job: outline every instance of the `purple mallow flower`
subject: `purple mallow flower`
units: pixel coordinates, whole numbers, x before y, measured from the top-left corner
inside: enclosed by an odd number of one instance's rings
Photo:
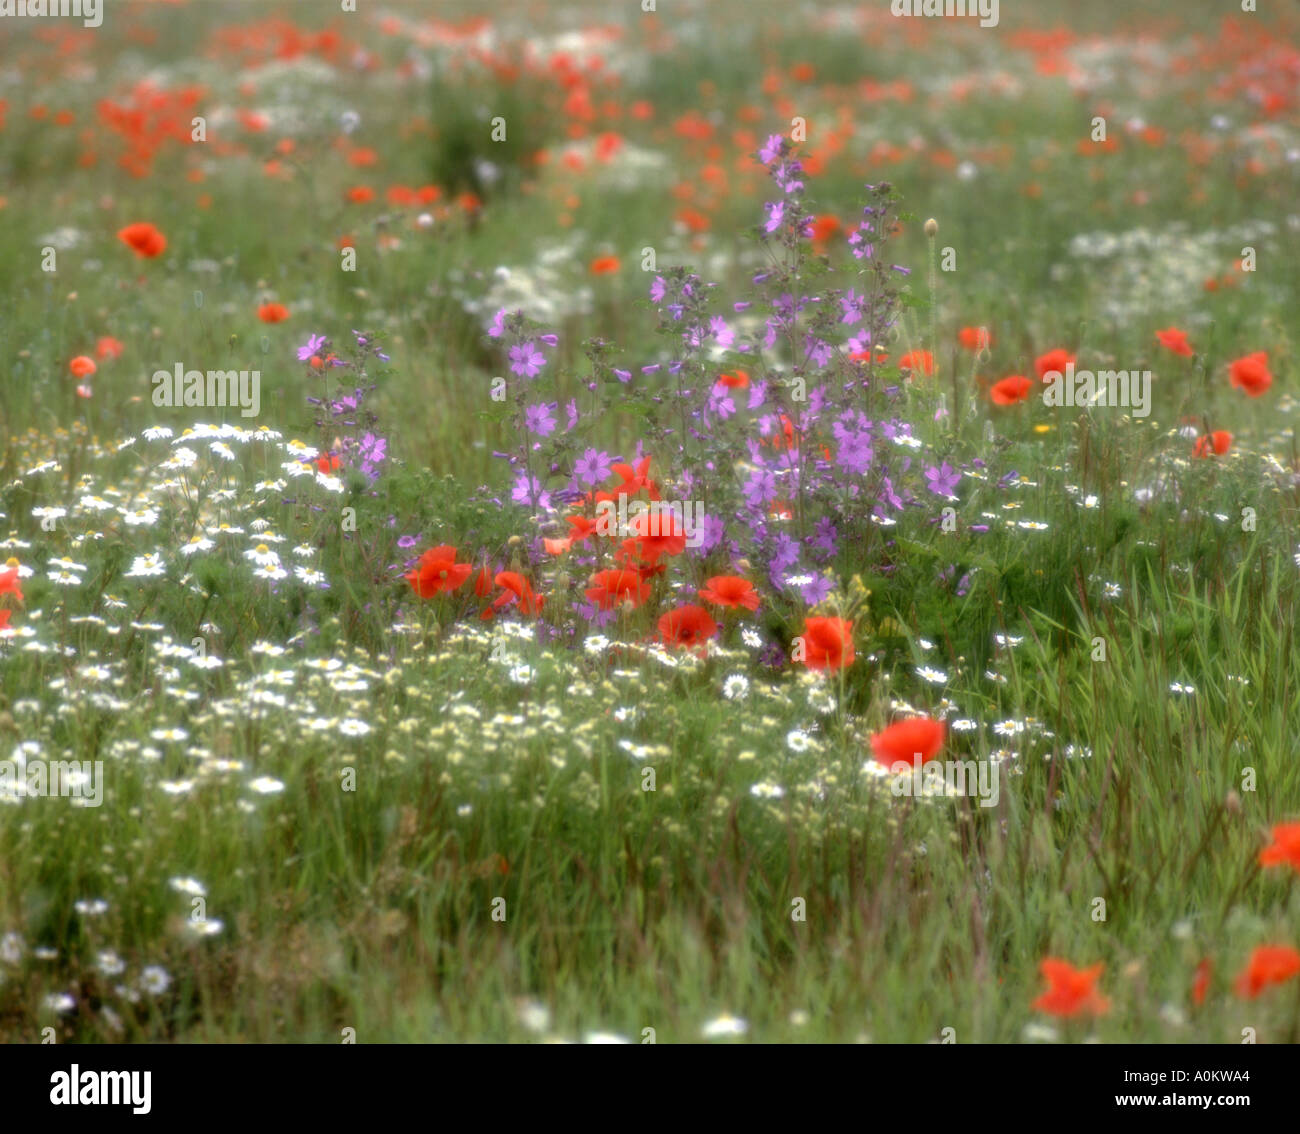
[[[529,433],[543,437],[548,436],[554,431],[556,424],[552,405],[545,403],[539,403],[526,407],[524,420],[525,428]]]
[[[307,361],[313,356],[317,354],[327,341],[326,337],[322,335],[311,335],[306,343],[298,348],[297,355],[299,361]]]
[[[537,375],[546,361],[545,357],[533,342],[529,341],[510,348],[509,355],[511,372],[521,376],[531,378]]]
[[[610,478],[612,460],[608,453],[589,447],[574,465],[574,476],[578,482],[589,487],[595,487]]]

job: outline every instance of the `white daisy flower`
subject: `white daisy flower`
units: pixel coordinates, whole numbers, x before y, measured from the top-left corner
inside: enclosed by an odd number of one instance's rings
[[[130,569],[125,573],[126,577],[143,577],[160,576],[165,573],[165,565],[162,560],[159,553],[156,552],[136,557],[133,561]]]

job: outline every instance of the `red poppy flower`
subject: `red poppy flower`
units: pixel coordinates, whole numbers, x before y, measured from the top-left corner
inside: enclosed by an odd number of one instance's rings
[[[18,601],[22,602],[24,598],[20,584],[20,575],[18,567],[15,566],[11,568],[0,570],[0,594],[11,593],[15,595]]]
[[[1254,999],[1269,985],[1281,984],[1300,973],[1300,952],[1290,946],[1278,945],[1264,945],[1254,949],[1245,968],[1238,976],[1235,986],[1236,993],[1243,998]]]
[[[475,578],[474,587],[475,594],[481,598],[485,598],[490,595],[493,583],[493,576],[486,563],[478,573]]]
[[[97,366],[94,360],[88,356],[83,355],[74,357],[69,364],[69,370],[76,378],[82,378],[96,374]]]
[[[353,203],[363,204],[372,201],[375,195],[373,189],[367,186],[358,186],[347,191],[346,198]]]
[[[9,621],[13,612],[7,609],[0,609],[0,633],[9,629]]]
[[[1199,1006],[1203,1004],[1207,994],[1212,974],[1212,962],[1208,959],[1204,959],[1198,965],[1194,975],[1191,995],[1193,1004]]]
[[[258,310],[258,318],[265,323],[278,323],[288,319],[290,313],[286,306],[277,302],[262,304]]]
[[[598,523],[596,519],[581,515],[572,515],[565,518],[571,529],[569,537],[569,543],[579,543],[598,533]]]
[[[963,348],[973,352],[977,352],[991,346],[991,335],[986,327],[969,327],[962,327],[958,334],[958,341]]]
[[[1198,438],[1195,447],[1195,455],[1199,457],[1207,457],[1213,455],[1221,456],[1229,451],[1233,438],[1232,434],[1226,431],[1220,430],[1213,432],[1209,435]]]
[[[866,350],[849,354],[850,361],[863,362],[863,363],[871,361],[871,352]],[[876,361],[881,362],[887,361],[888,357],[888,351],[882,346],[878,344],[874,348]]]
[[[749,377],[746,371],[738,369],[732,373],[724,373],[719,375],[718,383],[728,388],[747,388],[749,385]]]
[[[1268,369],[1266,352],[1260,351],[1243,357],[1232,362],[1229,367],[1231,386],[1242,389],[1249,397],[1259,397],[1268,390],[1272,383],[1272,376]]]
[[[1186,332],[1173,327],[1163,330],[1159,330],[1155,333],[1158,341],[1173,353],[1186,357],[1191,357],[1196,353],[1188,342]]]
[[[616,500],[620,495],[634,496],[644,490],[651,501],[658,501],[660,498],[656,483],[648,477],[651,457],[646,456],[634,467],[622,462],[611,464],[611,471],[620,478],[620,483],[611,490],[598,492],[594,497],[595,501]]]
[[[793,423],[787,415],[779,414],[780,432],[764,438],[761,443],[770,445],[779,451],[796,448],[796,438]]]
[[[634,570],[604,570],[594,574],[590,580],[593,586],[585,590],[586,597],[604,611],[625,599],[630,600],[635,607],[641,604],[651,593],[650,586],[642,582],[640,574]]]
[[[612,274],[618,272],[621,266],[620,260],[615,256],[610,255],[596,258],[590,262],[589,270],[592,275],[599,275]]]
[[[1076,363],[1076,355],[1070,353],[1063,348],[1058,348],[1047,352],[1035,359],[1035,367],[1036,373],[1040,380],[1046,382],[1050,380],[1048,376],[1053,373],[1059,373],[1064,375],[1067,365]]]
[[[990,389],[991,400],[996,404],[1002,406],[1009,406],[1028,399],[1033,384],[1027,377],[1020,375],[1011,375],[995,383]]]
[[[455,547],[444,545],[426,551],[421,558],[417,568],[403,576],[421,599],[429,599],[440,593],[454,591],[464,583],[472,571],[471,564],[456,564],[455,559],[458,551]]]
[[[807,617],[802,636],[804,651],[803,661],[809,668],[817,670],[834,670],[853,663],[855,655],[852,634],[852,623],[840,617]]]
[[[1095,986],[1104,968],[1104,963],[1098,963],[1085,969],[1077,969],[1067,961],[1048,957],[1039,963],[1040,972],[1049,984],[1047,990],[1032,1002],[1032,1009],[1051,1015],[1067,1018],[1088,1014],[1093,1015],[1105,1014],[1109,1008],[1109,1001],[1098,993]]]
[[[121,342],[109,336],[98,338],[95,350],[97,358],[101,360],[116,359],[123,353],[124,347]]]
[[[703,607],[696,605],[685,605],[663,615],[658,621],[658,629],[661,637],[666,645],[691,647],[700,646],[718,632],[718,625]]]
[[[911,765],[923,764],[931,760],[941,749],[946,736],[946,726],[944,722],[924,717],[915,717],[898,721],[870,738],[873,754],[878,762],[892,770],[893,766],[900,763]]]
[[[144,222],[137,222],[125,227],[118,232],[118,238],[134,250],[137,255],[143,258],[154,258],[161,254],[167,246],[166,238],[154,225]]]
[[[526,615],[540,614],[544,605],[545,597],[536,595],[528,582],[521,574],[511,571],[501,571],[495,577],[495,584],[505,589],[506,593],[493,602],[493,607],[498,609],[509,603],[512,596],[515,600],[521,612]]]
[[[812,228],[812,239],[817,245],[822,245],[832,236],[844,227],[836,216],[827,214],[814,217]]]
[[[699,597],[712,604],[731,608],[744,607],[751,611],[755,611],[759,604],[759,596],[749,581],[735,576],[716,576],[708,579],[705,586],[699,592]]]
[[[1259,863],[1263,866],[1289,865],[1300,874],[1300,822],[1276,825],[1272,829],[1271,836],[1274,841],[1260,852]]]
[[[683,553],[687,545],[687,534],[681,520],[671,512],[641,513],[627,524],[632,536],[621,543],[621,557],[626,562],[637,562],[640,566],[651,567],[656,565],[663,556],[676,556]]]
[[[900,357],[898,364],[900,368],[912,371],[919,370],[927,376],[933,375],[934,369],[933,355],[930,351],[922,350],[913,350]]]
[[[317,459],[315,463],[321,473],[328,474],[336,471],[342,467],[342,461],[336,454],[327,454]]]

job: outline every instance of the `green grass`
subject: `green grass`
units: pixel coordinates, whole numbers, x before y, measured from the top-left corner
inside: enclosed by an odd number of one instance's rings
[[[0,656],[0,755],[104,761],[103,807],[36,798],[0,807],[0,1039],[213,1042],[247,1041],[508,1041],[603,1032],[688,1042],[724,1012],[746,1019],[749,1039],[780,1041],[989,1042],[1030,1039],[1042,957],[1104,963],[1109,1014],[1055,1025],[1061,1039],[1133,1042],[1296,1042],[1300,1030],[1295,986],[1243,1001],[1231,983],[1259,943],[1300,945],[1296,874],[1257,866],[1270,825],[1300,818],[1299,501],[1295,468],[1295,203],[1295,114],[1277,116],[1278,153],[1236,135],[1207,163],[1193,152],[1215,112],[1254,122],[1246,102],[1206,96],[1236,56],[1147,80],[1121,58],[1123,19],[1158,19],[1163,44],[1217,36],[1219,4],[1143,5],[1006,5],[999,30],[971,35],[946,27],[902,49],[890,24],[856,37],[764,3],[687,15],[628,21],[620,48],[646,63],[606,92],[623,113],[595,124],[667,159],[620,189],[563,166],[563,84],[440,63],[426,82],[392,80],[410,44],[365,22],[337,23],[381,63],[319,84],[293,75],[244,98],[236,59],[202,51],[216,27],[264,18],[240,3],[145,9],[104,27],[89,49],[105,73],[94,82],[54,84],[50,47],[10,34],[5,53],[33,83],[13,96],[1,137],[0,282],[0,553],[35,569]],[[959,531],[946,533],[923,511],[844,546],[832,567],[839,601],[855,601],[857,664],[832,678],[765,666],[741,629],[787,644],[803,613],[779,602],[728,623],[710,659],[647,650],[668,590],[603,629],[563,620],[586,575],[563,562],[545,571],[546,624],[575,635],[573,647],[541,645],[531,623],[481,622],[471,588],[415,606],[393,566],[439,542],[526,572],[521,542],[533,533],[492,452],[511,443],[486,393],[506,362],[463,301],[483,298],[501,265],[538,277],[550,299],[592,289],[590,310],[560,311],[556,396],[584,396],[589,337],[614,342],[613,365],[635,369],[661,358],[640,250],[699,269],[730,300],[753,271],[765,184],[736,167],[738,130],[762,139],[805,115],[815,151],[845,112],[856,127],[809,185],[817,210],[853,220],[864,181],[892,181],[911,213],[892,256],[913,269],[898,352],[933,349],[940,377],[912,385],[906,410],[931,458],[986,465],[962,483]],[[192,469],[159,467],[175,447],[141,432],[223,415],[153,407],[149,374],[173,366],[262,368],[258,424],[328,449],[306,400],[320,381],[292,352],[313,331],[346,343],[349,328],[383,334],[392,364],[368,370],[391,457],[382,480],[259,492],[292,455],[246,439],[227,463],[198,443]],[[209,155],[163,146],[151,177],[130,178],[101,126],[95,168],[77,166],[96,103],[138,77],[126,33],[138,24],[159,33],[137,56],[209,87],[204,108],[292,102],[303,115],[286,181],[262,173],[283,133],[224,130],[236,148]],[[951,754],[1001,763],[999,801],[898,799],[870,772],[869,738],[907,706],[979,723],[951,734]],[[984,387],[1064,344],[1089,366],[1153,370],[1152,415],[990,406]],[[1055,22],[1113,39],[1118,77],[1095,97],[1073,94],[1010,37]],[[325,592],[257,580],[234,537],[190,561],[172,554],[203,528],[262,520],[331,580]],[[1257,402],[1228,387],[1226,362],[1267,349],[1275,386]],[[125,343],[80,400],[66,366],[103,334]],[[601,444],[627,452],[648,427],[630,396],[600,424]],[[383,200],[388,185],[443,187],[433,227]],[[157,223],[170,245],[158,261],[137,261],[114,237],[133,220]],[[1097,231],[1177,236],[1086,260],[1070,241]],[[930,293],[922,220],[933,215],[958,261]],[[1203,462],[1177,430],[1188,421],[1235,434],[1229,456]],[[363,114],[354,143],[379,151],[377,169],[344,164],[336,111]],[[78,504],[87,494],[159,511],[143,528]],[[1260,269],[1212,292],[1202,280],[1233,270],[1249,222]],[[179,878],[198,878],[219,932],[201,938]],[[678,137],[671,124],[688,110],[717,114],[713,143]],[[953,345],[961,325],[992,326],[992,355],[976,361]],[[1103,102],[1118,153],[1076,153]],[[862,78],[914,83],[910,101],[873,101],[855,89]],[[555,35],[521,6],[504,5],[507,37]],[[67,224],[81,237],[42,273],[41,237]],[[1153,332],[1175,323],[1191,333],[1195,360],[1163,352]],[[710,228],[694,246],[674,214],[704,201]],[[128,577],[133,559],[159,548],[169,557],[164,578]],[[77,112],[70,130],[27,116],[34,102]],[[295,308],[289,323],[265,327],[255,311],[269,297]],[[46,578],[49,558],[84,564],[76,588]],[[1215,967],[1204,1004],[1191,1003],[1192,973],[1208,957]],[[511,123],[506,146],[484,141],[483,108]],[[960,101],[926,85],[941,76],[976,78]],[[1124,130],[1138,115],[1167,134],[1153,146]],[[358,271],[341,272],[337,239],[355,237]],[[608,252],[623,262],[614,276],[591,276],[588,262]],[[282,9],[305,27],[331,22],[305,5]],[[453,204],[464,189],[487,201],[479,218]],[[541,274],[538,255],[560,241],[573,248]],[[140,992],[150,965],[166,970],[166,988]],[[547,1025],[529,1029],[521,1004],[547,1007]],[[344,202],[358,183],[376,188],[372,205]],[[720,559],[692,568],[691,584],[728,568]],[[501,180],[483,184],[478,157],[500,163]],[[994,69],[1023,84],[1015,94],[993,89]],[[854,261],[838,246],[828,260],[846,279]],[[67,508],[50,532],[31,511]],[[936,151],[979,167],[966,181]],[[643,98],[656,112],[643,124],[627,108]]]

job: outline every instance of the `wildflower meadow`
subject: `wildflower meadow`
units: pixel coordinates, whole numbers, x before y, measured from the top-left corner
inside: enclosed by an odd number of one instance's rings
[[[1279,0],[952,2],[276,0],[0,0],[0,1037],[6,1043],[749,1043],[1286,1044],[1300,1040],[1300,86],[1300,9]]]

